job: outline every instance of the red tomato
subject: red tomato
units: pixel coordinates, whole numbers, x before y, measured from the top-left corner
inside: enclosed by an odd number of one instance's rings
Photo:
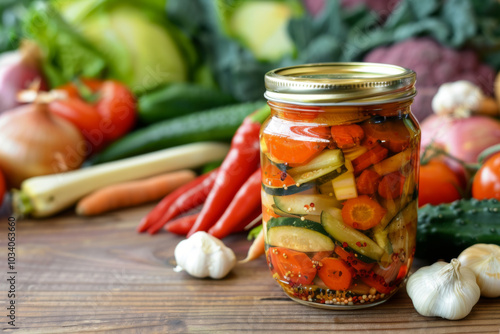
[[[437,160],[432,160],[428,163],[420,166],[419,189],[419,207],[428,204],[436,205],[442,203],[449,203],[461,198],[459,187],[460,183],[459,179],[449,167],[444,162]]]
[[[478,171],[475,176],[473,181],[472,192],[473,197],[477,199],[486,199],[495,198],[500,200],[500,152],[490,157],[482,166]]]
[[[116,81],[109,80],[105,81],[93,79],[83,79],[83,83],[91,92],[95,93],[97,97],[97,101],[86,101],[79,93],[77,86],[72,83],[57,88],[66,92],[68,96],[67,99],[53,101],[50,105],[50,110],[54,113],[68,120],[78,127],[86,139],[94,147],[98,149],[122,136],[128,132],[134,124],[136,119],[135,106],[135,101],[131,92],[122,84]]]
[[[116,140],[128,132],[134,125],[136,118],[134,97],[127,87],[116,81],[111,81],[104,81],[98,91],[101,95],[96,107],[102,118],[102,126],[109,126],[109,131],[105,132],[106,138],[110,141]]]
[[[70,99],[56,100],[50,103],[50,111],[55,114],[71,122],[79,129],[82,134],[93,147],[101,147],[105,144],[104,137],[101,133],[97,133],[101,121],[101,117],[94,106],[88,104],[78,98],[68,98]]]
[[[5,196],[6,188],[5,180],[2,172],[0,170],[0,206],[2,205],[4,196]]]
[[[269,262],[273,269],[280,277],[280,278],[293,284],[298,284],[307,285],[312,283],[316,275],[317,270],[313,265],[312,260],[304,253],[281,247],[272,247],[268,249],[269,258]]]

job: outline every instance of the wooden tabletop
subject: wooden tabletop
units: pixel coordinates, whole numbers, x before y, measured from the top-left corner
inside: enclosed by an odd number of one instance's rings
[[[19,329],[12,329],[7,323],[5,303],[7,286],[2,278],[0,305],[3,332],[28,333],[223,333],[252,332],[286,333],[297,332],[402,333],[500,333],[500,299],[481,299],[467,318],[455,321],[419,316],[403,288],[386,303],[369,309],[333,311],[303,306],[287,298],[273,279],[263,258],[235,268],[224,280],[196,279],[183,272],[174,272],[174,248],[182,238],[165,233],[152,236],[134,232],[138,221],[152,206],[144,206],[139,208],[121,211],[97,218],[87,219],[67,214],[44,220],[26,220],[17,222],[16,249],[16,324]],[[237,258],[243,258],[249,245],[244,235],[234,235],[223,241],[236,252]],[[7,270],[6,257],[7,219],[2,220],[1,247],[1,259],[5,278]]]

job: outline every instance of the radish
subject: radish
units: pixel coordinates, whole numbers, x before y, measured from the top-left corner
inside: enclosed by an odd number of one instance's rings
[[[426,118],[421,124],[422,137],[421,142],[422,151],[431,143],[442,148],[451,155],[466,162],[471,163],[476,162],[479,154],[485,149],[495,144],[500,143],[500,122],[492,118],[485,116],[473,116],[466,118],[454,118],[433,114]]]

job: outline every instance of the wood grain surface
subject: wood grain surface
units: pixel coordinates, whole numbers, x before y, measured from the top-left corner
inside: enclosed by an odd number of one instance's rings
[[[222,280],[198,279],[174,271],[173,250],[181,238],[165,233],[152,236],[134,232],[138,221],[152,206],[145,206],[135,209],[125,210],[97,218],[87,219],[67,214],[52,219],[19,221],[17,225],[17,268],[16,329],[9,328],[6,316],[7,286],[2,278],[0,305],[3,331],[15,333],[237,333],[241,332],[270,333],[340,332],[351,333],[500,333],[500,299],[481,299],[467,318],[457,321],[423,317],[416,312],[403,288],[393,298],[384,304],[369,309],[337,311],[312,308],[290,301],[271,277],[264,258],[235,268],[229,276]],[[249,245],[244,235],[235,235],[223,240],[242,259]],[[6,257],[7,219],[1,219],[1,258],[4,278],[7,271]]]

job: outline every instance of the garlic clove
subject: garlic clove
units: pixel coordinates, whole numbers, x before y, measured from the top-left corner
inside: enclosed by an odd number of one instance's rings
[[[197,232],[189,238],[180,242],[176,247],[175,252],[175,258],[178,266],[183,269],[192,276],[201,278],[208,277],[219,279],[226,276],[236,264],[236,257],[234,253],[230,248],[226,247],[222,241],[205,232]]]
[[[460,262],[456,259],[452,259],[451,263],[441,262],[434,263],[433,265],[421,268],[411,275],[407,283],[407,291],[418,313],[425,316],[439,316],[451,320],[457,320],[466,317],[470,312],[479,299],[480,295],[479,285],[477,285],[474,272],[468,268],[461,266]]]
[[[459,255],[458,259],[462,264],[462,265],[471,269],[475,273],[477,281],[481,291],[481,296],[492,298],[500,297],[500,246],[492,244],[476,244],[466,249]]]

